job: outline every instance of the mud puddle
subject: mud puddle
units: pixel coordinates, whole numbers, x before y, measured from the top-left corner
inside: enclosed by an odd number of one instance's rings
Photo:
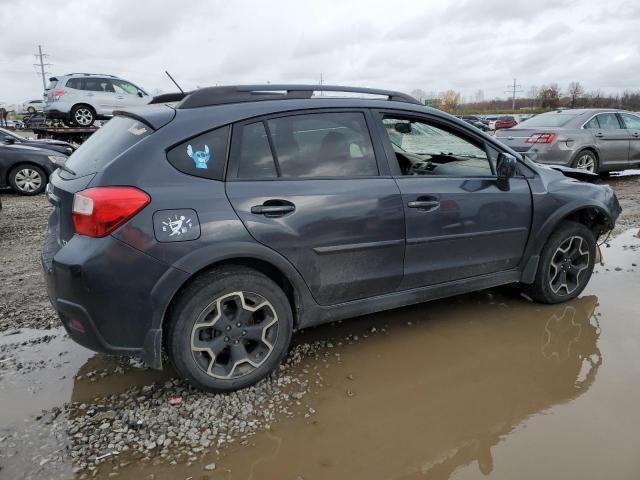
[[[298,346],[319,345],[297,353],[298,362],[278,377],[296,386],[305,385],[305,395],[293,396],[283,388],[252,391],[239,395],[210,398],[167,382],[173,373],[144,370],[128,359],[93,354],[70,341],[60,329],[2,332],[0,341],[0,478],[247,479],[403,478],[533,478],[635,479],[640,471],[640,444],[635,427],[640,423],[640,325],[639,319],[640,241],[635,228],[613,239],[584,294],[572,303],[550,306],[533,304],[501,288],[364,317],[305,331],[295,339]],[[158,448],[139,455],[133,448],[106,459],[95,469],[76,471],[84,459],[70,454],[80,441],[68,431],[81,407],[109,406],[118,416],[111,426],[115,429],[123,415],[150,414],[148,430],[194,422],[203,406],[212,409],[207,420],[219,415],[244,421],[240,410],[250,403],[256,411],[267,406],[258,401],[261,395],[277,395],[284,407],[248,435],[234,430],[234,441],[197,450],[169,461]],[[180,391],[184,399],[183,411],[166,407],[166,401]],[[99,443],[98,423],[87,444]],[[95,452],[113,452],[106,443]],[[161,417],[160,427],[152,424],[154,414]],[[116,399],[129,396],[129,403],[118,404]],[[91,436],[93,430],[85,428],[82,434]],[[59,408],[71,401],[74,408]],[[90,424],[91,417],[79,417]]]

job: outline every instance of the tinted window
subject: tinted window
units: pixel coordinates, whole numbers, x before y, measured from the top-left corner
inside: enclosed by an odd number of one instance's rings
[[[584,128],[587,129],[599,129],[600,127],[597,117],[598,116],[594,117],[588,122],[584,125]]]
[[[573,119],[577,117],[578,114],[573,113],[551,112],[547,113],[541,114],[526,120],[520,123],[520,126],[525,128],[532,127],[559,127],[563,126]]]
[[[617,117],[614,113],[605,113],[597,116],[600,127],[600,129],[621,129],[621,127]]]
[[[258,122],[243,127],[240,134],[241,136],[239,154],[239,163],[238,178],[254,178],[277,177],[277,173],[268,138],[263,122]]]
[[[122,80],[115,79],[110,81],[116,93],[121,94],[134,95],[138,94],[139,89],[130,83]]]
[[[378,170],[366,122],[363,113],[325,113],[321,114],[298,115],[268,120],[268,125],[275,149],[281,177],[325,177],[370,176],[378,175]]]
[[[626,114],[622,113],[624,114],[621,114],[622,118],[627,129],[640,129],[640,117],[639,117],[635,115]]]
[[[422,122],[399,118],[385,118],[383,122],[403,175],[419,175],[454,176],[493,176],[492,165],[483,146],[458,134],[440,127]]]
[[[100,171],[106,164],[151,133],[151,128],[131,118],[120,116],[116,116],[99,129],[68,158],[67,165],[79,176]]]
[[[208,132],[184,142],[174,147],[168,151],[167,156],[168,160],[175,168],[184,173],[200,177],[219,180],[223,180],[225,162],[227,150],[229,127],[225,126],[215,130]]]
[[[83,79],[81,78],[72,78],[68,80],[67,79],[66,86],[68,88],[79,89],[83,89],[83,84],[82,86]]]
[[[100,78],[84,78],[83,90],[101,92],[115,92],[113,87],[108,79]]]

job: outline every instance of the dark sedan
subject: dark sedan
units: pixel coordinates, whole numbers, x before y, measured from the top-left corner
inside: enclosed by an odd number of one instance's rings
[[[0,143],[8,145],[23,145],[43,148],[61,153],[67,156],[75,151],[75,147],[70,143],[62,141],[47,139],[27,139],[16,134],[4,128],[0,128]]]
[[[465,115],[460,117],[462,120],[470,124],[483,131],[487,131],[490,130],[488,123],[489,122],[484,122],[483,120],[476,116],[470,115]]]
[[[0,142],[0,187],[10,186],[18,193],[25,195],[36,195],[45,189],[49,177],[54,171],[65,163],[67,156],[59,152],[42,148],[19,144],[8,145]]]

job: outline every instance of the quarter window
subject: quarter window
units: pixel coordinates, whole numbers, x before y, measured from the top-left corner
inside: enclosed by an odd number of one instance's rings
[[[584,128],[587,129],[600,129],[600,127],[597,116],[595,116],[588,122],[584,125]]]
[[[483,145],[472,141],[442,127],[423,122],[399,118],[384,118],[383,123],[397,159],[402,175],[416,175],[478,177],[494,176],[492,164]]]
[[[182,143],[174,147],[167,152],[167,159],[176,169],[184,173],[195,176],[217,180],[223,179],[228,140],[229,127],[225,126],[205,133]]]

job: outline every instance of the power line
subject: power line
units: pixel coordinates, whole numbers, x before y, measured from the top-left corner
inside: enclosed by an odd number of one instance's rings
[[[47,54],[43,54],[41,45],[38,45],[38,53],[34,55],[40,62],[33,65],[40,68],[40,72],[42,77],[43,90],[46,90],[46,75],[50,72],[45,71],[45,67],[52,66],[52,64],[48,63],[44,63],[44,59],[49,56]]]
[[[508,90],[505,90],[504,93],[508,93],[512,94],[512,110],[515,111],[516,94],[518,93],[522,93],[524,91],[519,87],[522,87],[522,85],[518,84],[516,78],[513,79],[513,84],[511,85],[507,85]]]

